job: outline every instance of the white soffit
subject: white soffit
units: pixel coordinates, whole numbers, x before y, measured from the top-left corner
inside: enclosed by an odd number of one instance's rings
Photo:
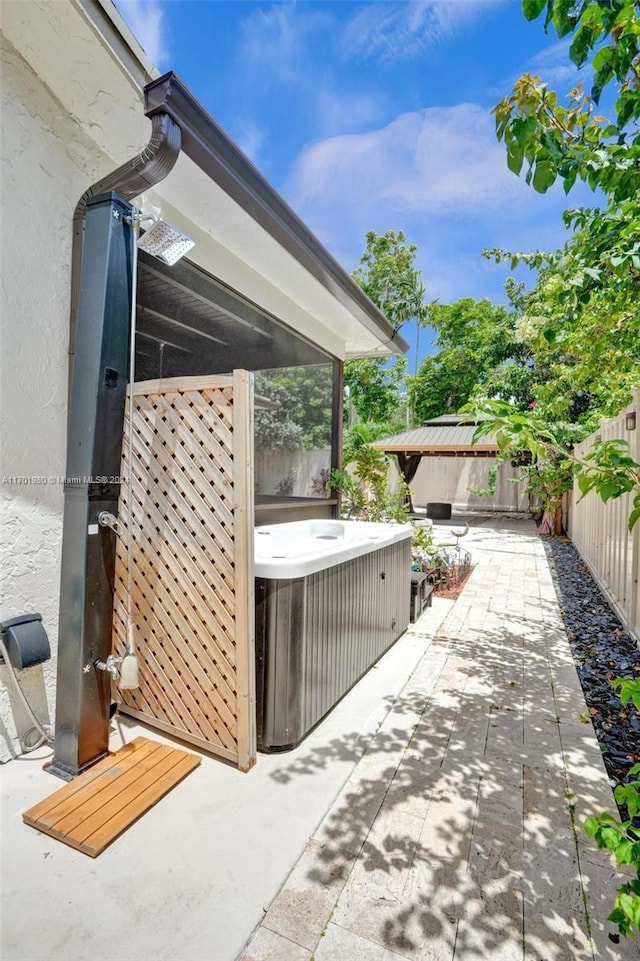
[[[369,331],[258,224],[247,214],[214,182],[202,173],[189,158],[181,154],[172,173],[145,196],[146,206],[158,206],[164,214],[198,242],[189,258],[304,335],[339,357],[350,351],[373,351],[380,347],[380,341]]]
[[[381,339],[365,327],[316,279],[183,153],[170,175],[142,198],[197,241],[189,259],[336,356],[389,353]],[[133,52],[132,63],[139,63],[140,75],[138,79],[98,32],[98,27],[82,11],[85,0],[25,0],[19,3],[2,3],[2,31],[66,110],[106,156],[113,159],[114,168],[138,152],[147,144],[152,126],[144,114],[142,84],[156,74],[137,43],[133,43],[116,10],[103,2],[99,8],[107,12],[125,51]]]

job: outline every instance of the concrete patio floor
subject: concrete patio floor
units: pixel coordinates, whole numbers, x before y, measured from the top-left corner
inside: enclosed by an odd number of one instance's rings
[[[426,639],[432,636],[453,603],[437,598],[418,632],[411,628],[296,750],[284,754],[258,755],[256,766],[247,774],[204,754],[200,766],[94,860],[22,824],[22,812],[57,790],[64,783],[41,770],[51,751],[43,749],[6,764],[2,771],[2,912],[0,930],[0,958],[10,961],[234,961],[375,734],[423,654]],[[114,751],[140,734],[170,744],[172,739],[123,717],[114,719],[111,746]]]
[[[465,541],[477,567],[456,603],[439,599],[296,751],[260,757],[248,776],[210,758],[94,861],[22,824],[21,813],[60,785],[42,770],[43,752],[10,763],[3,769],[2,956],[7,961],[163,961],[235,961],[358,961],[520,959],[543,961],[637,958],[637,944],[610,941],[607,916],[618,879],[607,855],[596,850],[580,828],[587,813],[615,808],[592,726],[581,721],[586,708],[562,624],[542,544],[531,521],[496,518],[472,528]],[[164,741],[163,736],[121,719],[114,727],[113,747],[141,733]]]

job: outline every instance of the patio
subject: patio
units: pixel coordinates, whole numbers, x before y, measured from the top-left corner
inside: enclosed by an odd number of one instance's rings
[[[30,755],[6,767],[3,780],[3,956],[9,961],[58,958],[127,961],[206,959],[217,961],[374,961],[475,959],[545,961],[604,958],[614,961],[638,957],[636,944],[611,941],[606,920],[617,879],[607,854],[597,851],[580,827],[587,814],[614,806],[592,725],[580,722],[585,705],[561,621],[543,547],[530,520],[477,518],[465,540],[476,567],[457,602],[439,599],[296,751],[261,757],[248,776],[210,758],[94,861],[22,825],[22,811],[56,789],[57,782],[41,771],[42,759]],[[113,747],[145,731],[135,723],[120,721],[114,726]]]

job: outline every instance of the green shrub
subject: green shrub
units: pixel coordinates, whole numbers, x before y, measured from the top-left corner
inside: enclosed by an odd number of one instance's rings
[[[609,850],[614,856],[618,865],[630,865],[634,867],[637,876],[621,885],[618,889],[613,908],[607,919],[617,925],[621,934],[633,938],[640,932],[640,825],[638,821],[640,810],[640,778],[623,785],[618,785],[613,792],[618,805],[625,805],[629,818],[623,822],[609,813],[587,818],[584,825],[585,832],[594,839],[599,848]],[[618,678],[611,684],[619,693],[624,706],[631,700],[640,711],[640,677],[634,679],[628,678]],[[640,763],[629,769],[632,776],[640,775]]]

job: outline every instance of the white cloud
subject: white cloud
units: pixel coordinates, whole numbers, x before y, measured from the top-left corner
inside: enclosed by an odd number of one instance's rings
[[[380,121],[389,109],[388,100],[385,91],[369,93],[365,90],[336,90],[331,84],[324,87],[317,87],[313,92],[314,111],[318,129],[327,135],[331,135],[365,128]]]
[[[489,0],[410,0],[404,3],[373,2],[366,5],[355,14],[346,25],[343,31],[340,44],[343,56],[362,59],[375,58],[385,61],[411,58],[424,52],[428,47],[451,38],[465,25],[475,19],[494,4]]]
[[[308,9],[305,3],[279,2],[268,8],[252,11],[242,22],[242,43],[236,66],[252,90],[251,106],[255,112],[258,105],[268,99],[272,101],[283,93],[293,111],[299,111],[304,123],[314,126],[320,136],[327,136],[377,123],[385,116],[391,96],[384,88],[352,78],[345,84],[333,66],[339,26],[333,5],[327,4],[325,9]]]
[[[323,198],[342,195],[343,203],[358,202],[372,207],[379,204],[408,214],[462,211],[468,216],[507,205],[523,193],[522,185],[506,168],[503,147],[496,142],[493,121],[484,109],[474,104],[461,104],[450,108],[428,108],[400,116],[384,128],[366,133],[333,137],[312,145],[305,150],[299,159],[290,189],[299,204],[315,204]]]
[[[250,14],[242,24],[243,42],[239,60],[253,68],[257,66],[265,69],[264,80],[275,78],[282,81],[298,83],[304,80],[307,68],[308,46],[312,36],[324,31],[332,21],[332,16],[322,11],[307,11],[290,2],[279,2],[267,10],[258,10]]]
[[[137,39],[154,65],[161,68],[170,57],[168,46],[164,18],[159,0],[118,0],[118,8]]]
[[[484,108],[470,102],[447,108],[429,108],[401,115],[385,127],[365,133],[336,136],[312,144],[302,152],[284,192],[288,200],[348,271],[358,265],[366,231],[403,230],[410,241],[418,246],[418,265],[422,270],[429,296],[449,301],[464,296],[501,298],[498,291],[509,269],[492,265],[481,258],[481,249],[497,247],[508,250],[556,249],[567,238],[560,214],[568,204],[559,185],[542,197],[507,169],[504,147],[496,141],[493,120]],[[576,203],[589,203],[588,192],[577,187]]]

